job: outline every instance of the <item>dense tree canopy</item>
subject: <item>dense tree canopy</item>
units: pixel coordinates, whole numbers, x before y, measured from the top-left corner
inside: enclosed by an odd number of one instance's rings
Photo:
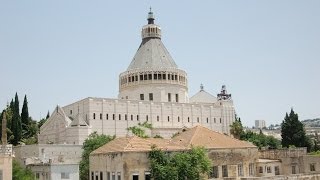
[[[30,169],[26,169],[20,166],[20,165],[17,161],[13,160],[12,165],[12,180],[34,180],[35,178],[35,177],[31,170]]]
[[[190,150],[183,152],[176,152],[168,153],[154,147],[153,147],[151,152],[149,154],[151,174],[154,179],[161,180],[175,179],[178,180],[196,180],[205,179],[210,170],[211,164],[210,160],[207,155],[205,149],[200,147],[194,147]]]
[[[91,134],[90,134],[88,138],[85,141],[83,145],[83,148],[82,159],[80,163],[80,179],[83,180],[89,180],[89,156],[91,152],[102,146],[115,138],[115,136],[100,135],[95,132]]]
[[[299,121],[298,114],[293,111],[293,109],[291,109],[290,114],[286,113],[285,117],[281,125],[281,132],[282,140],[281,142],[283,147],[295,146],[296,147],[307,147],[309,152],[310,151],[312,144],[306,134],[304,127],[304,125]]]
[[[233,125],[230,125],[230,133],[235,137],[233,138],[239,139],[240,139],[240,138],[243,133],[243,128],[240,118],[239,119],[236,115],[235,121],[231,124]]]

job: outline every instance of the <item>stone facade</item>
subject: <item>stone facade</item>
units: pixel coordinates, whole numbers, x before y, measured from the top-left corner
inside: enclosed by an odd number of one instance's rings
[[[154,24],[154,17],[152,12],[148,13],[148,24],[143,27],[141,32],[142,38],[141,44],[127,70],[119,75],[119,92],[118,99],[114,98],[99,98],[89,97],[65,106],[61,108],[58,106],[51,116],[44,125],[40,128],[39,143],[52,143],[59,144],[63,143],[72,144],[82,144],[89,134],[96,131],[100,134],[115,135],[118,137],[128,135],[127,127],[137,126],[138,123],[148,121],[154,128],[150,135],[159,135],[166,138],[170,138],[175,133],[183,128],[187,128],[200,125],[221,133],[230,134],[230,126],[235,118],[235,111],[231,95],[226,93],[226,89],[224,85],[221,92],[217,97],[206,92],[202,85],[200,91],[189,99],[188,90],[188,82],[187,73],[183,70],[178,68],[173,59],[161,41],[162,33],[160,26]]]
[[[12,149],[12,145],[0,145],[0,180],[11,180],[12,178],[12,164],[13,156]]]

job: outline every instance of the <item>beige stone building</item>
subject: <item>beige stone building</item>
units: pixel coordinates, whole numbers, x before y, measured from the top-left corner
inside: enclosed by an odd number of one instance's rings
[[[148,13],[148,24],[142,27],[141,33],[142,41],[136,53],[127,69],[119,75],[119,93],[118,98],[103,98],[89,97],[62,107],[57,106],[48,120],[40,129],[39,139],[39,143],[72,144],[82,144],[89,134],[96,131],[100,134],[115,135],[119,137],[128,135],[127,128],[139,124],[137,123],[147,121],[153,125],[153,131],[149,133],[152,136],[158,135],[169,138],[182,128],[200,125],[221,133],[229,134],[229,128],[235,118],[235,111],[231,95],[227,93],[226,87],[223,86],[221,92],[216,96],[212,95],[203,89],[202,84],[199,92],[190,98],[188,94],[188,80],[187,73],[178,67],[161,40],[162,36],[162,28],[154,23],[154,16],[152,12]]]
[[[256,163],[258,159],[258,151],[257,147],[248,142],[238,140],[231,137],[211,130],[201,126],[197,126],[180,133],[171,139],[167,139],[149,138],[145,139],[133,136],[134,137],[126,137],[118,138],[92,152],[90,156],[90,176],[91,180],[99,179],[130,180],[146,180],[150,179],[150,173],[148,155],[152,145],[155,145],[165,151],[173,152],[178,151],[184,151],[189,149],[193,146],[200,146],[205,147],[208,151],[208,155],[212,162],[212,172],[208,178],[220,178],[255,177]]]

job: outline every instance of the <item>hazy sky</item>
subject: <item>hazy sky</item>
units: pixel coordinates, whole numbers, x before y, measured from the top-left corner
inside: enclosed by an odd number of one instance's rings
[[[46,116],[48,109],[51,113],[57,104],[63,106],[86,97],[98,97],[115,98],[118,93],[118,75],[125,70],[130,63],[141,41],[140,33],[141,27],[147,23],[146,18],[151,5],[156,17],[156,23],[162,27],[162,40],[179,67],[188,73],[190,97],[200,90],[199,85],[203,83],[206,91],[215,95],[220,91],[221,85],[225,84],[232,95],[237,113],[246,126],[252,126],[255,119],[263,119],[269,123],[280,123],[292,106],[302,119],[315,118],[320,116],[320,0],[313,0],[280,0],[213,1],[174,1],[170,0],[152,1],[142,0],[138,1],[74,0],[63,0],[45,1],[41,0],[15,1],[0,0],[0,109],[4,108],[17,91],[22,105],[24,93],[28,95],[30,115],[35,119]]]

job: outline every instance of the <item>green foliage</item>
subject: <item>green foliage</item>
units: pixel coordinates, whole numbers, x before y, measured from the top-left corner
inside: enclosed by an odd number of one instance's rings
[[[17,145],[21,139],[22,137],[22,126],[21,119],[19,111],[19,101],[17,93],[15,95],[15,99],[13,107],[13,115],[12,120],[11,129],[13,133],[14,138],[12,142],[13,145]]]
[[[152,124],[151,124],[146,121],[145,122],[141,124],[142,123],[138,123],[138,126],[135,126],[127,128],[127,130],[132,132],[135,135],[142,138],[148,138],[148,136],[146,134],[145,129],[152,129]]]
[[[113,136],[101,135],[97,134],[97,132],[93,132],[95,133],[90,134],[88,138],[85,141],[83,145],[83,148],[82,159],[80,162],[80,179],[83,180],[89,180],[89,157],[90,153],[100,147],[109,142],[115,138],[115,136],[111,137]]]
[[[320,156],[320,150],[316,151],[309,153],[309,155]]]
[[[12,180],[34,180],[35,178],[35,177],[31,170],[30,169],[26,169],[20,166],[20,164],[15,160],[13,160],[12,165]]]
[[[267,148],[272,149],[276,149],[280,148],[281,144],[280,140],[277,139],[272,136],[268,136],[263,134],[261,130],[259,134],[251,131],[246,131],[248,132],[244,132],[241,136],[241,140],[243,140],[251,142],[260,149],[264,147]]]
[[[209,159],[204,148],[198,147],[194,147],[190,150],[185,152],[166,153],[161,150],[156,148],[157,147],[152,147],[152,150],[149,154],[150,165],[151,170],[151,174],[154,179],[161,180],[173,179],[182,180],[198,180],[203,179],[204,175],[209,173],[211,164]]]
[[[238,119],[236,115],[235,121],[231,124],[233,125],[230,125],[230,133],[235,137],[233,138],[240,139],[241,135],[244,133],[242,124],[240,119],[239,117]]]
[[[47,120],[50,116],[49,110],[46,116],[46,118]]]
[[[307,137],[305,132],[304,125],[300,122],[298,118],[298,114],[293,111],[293,109],[292,108],[290,114],[286,113],[284,120],[281,125],[281,130],[282,142],[281,142],[283,147],[288,147],[291,145],[293,145],[297,147],[307,147],[309,152],[311,149],[312,143],[310,139],[310,138]]]
[[[27,96],[25,95],[23,104],[22,108],[21,117],[22,126],[22,130],[26,131],[28,130],[29,120],[30,120],[29,118],[28,105]]]

